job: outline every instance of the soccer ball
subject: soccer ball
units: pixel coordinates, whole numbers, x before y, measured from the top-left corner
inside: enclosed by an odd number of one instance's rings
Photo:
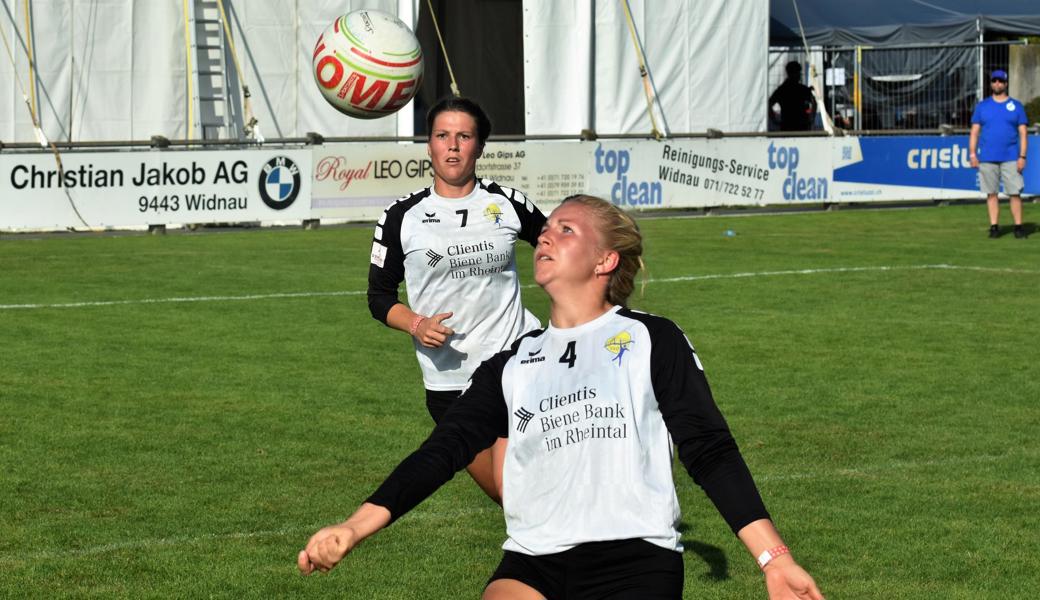
[[[317,40],[312,59],[314,78],[323,96],[334,108],[349,116],[365,119],[379,118],[396,112],[413,98],[421,84],[423,69],[422,52],[416,37],[406,25],[394,16],[377,10],[360,9],[341,16],[328,27]]]

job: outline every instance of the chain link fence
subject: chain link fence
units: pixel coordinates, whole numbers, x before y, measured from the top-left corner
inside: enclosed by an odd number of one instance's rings
[[[812,72],[819,73],[823,86],[823,102],[837,126],[854,131],[931,130],[946,126],[956,129],[969,128],[974,105],[989,93],[989,73],[995,69],[1008,69],[1010,48],[1025,42],[1011,41],[961,44],[822,48],[812,49],[808,55],[800,48],[771,48],[769,55],[769,90],[776,89],[785,77],[785,65],[794,60],[803,66],[803,83],[808,84]]]

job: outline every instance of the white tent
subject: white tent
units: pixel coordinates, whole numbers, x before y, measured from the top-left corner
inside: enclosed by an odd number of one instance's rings
[[[192,47],[188,14],[203,0],[0,0],[0,23],[10,54],[0,60],[0,143],[35,141],[28,103],[33,106],[46,137],[56,141],[142,140],[158,134],[171,139],[199,138],[197,104],[190,101],[189,82],[198,80],[190,65],[198,50]],[[769,7],[765,0],[628,0],[635,32],[645,55],[658,130],[664,133],[702,132],[709,127],[729,131],[764,131]],[[600,134],[651,132],[645,88],[622,0],[523,0],[524,62],[526,133],[575,135],[588,128]],[[252,91],[252,109],[266,138],[300,137],[313,130],[328,136],[409,136],[414,132],[412,110],[370,122],[346,118],[328,106],[317,92],[311,73],[311,54],[318,35],[339,14],[360,8],[384,10],[414,26],[419,12],[419,0],[307,0],[223,0],[245,81]],[[240,89],[233,85],[228,93],[240,102]]]

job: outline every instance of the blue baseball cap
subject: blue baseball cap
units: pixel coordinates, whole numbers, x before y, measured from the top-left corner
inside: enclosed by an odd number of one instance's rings
[[[999,69],[992,71],[991,75],[991,79],[998,79],[1006,82],[1008,79],[1008,75],[1006,71]]]

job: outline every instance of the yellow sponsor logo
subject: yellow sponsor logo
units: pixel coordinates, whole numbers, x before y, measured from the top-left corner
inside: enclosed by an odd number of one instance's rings
[[[614,356],[611,360],[616,360],[620,366],[624,353],[631,349],[633,342],[630,333],[625,330],[607,339],[604,348]]]

